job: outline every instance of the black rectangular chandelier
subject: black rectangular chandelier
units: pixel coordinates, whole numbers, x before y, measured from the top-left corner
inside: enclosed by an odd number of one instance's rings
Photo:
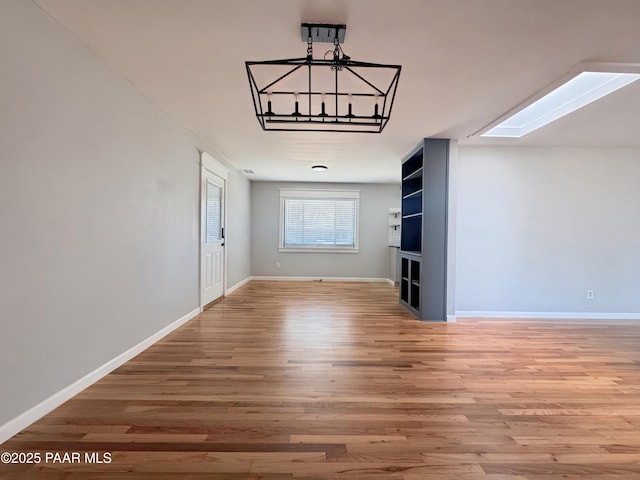
[[[401,66],[356,61],[344,54],[340,45],[344,40],[346,25],[302,23],[301,28],[301,39],[307,42],[307,57],[289,59],[245,62],[256,116],[263,130],[276,131],[308,131],[381,133],[389,121],[400,74]],[[333,43],[333,49],[328,50],[320,60],[313,57],[313,42]]]

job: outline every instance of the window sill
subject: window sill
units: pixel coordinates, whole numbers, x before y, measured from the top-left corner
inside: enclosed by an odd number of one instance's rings
[[[359,253],[359,248],[343,248],[329,247],[325,248],[317,247],[279,247],[279,252],[288,253],[355,253],[355,254]]]

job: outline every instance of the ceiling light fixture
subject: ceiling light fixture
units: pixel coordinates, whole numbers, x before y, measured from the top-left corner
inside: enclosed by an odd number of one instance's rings
[[[401,66],[354,61],[343,52],[340,44],[344,41],[346,25],[320,24],[302,23],[301,28],[301,39],[307,42],[307,57],[290,59],[245,62],[256,116],[263,130],[296,131],[350,132],[381,133],[389,121],[399,78]],[[321,60],[313,58],[313,42],[333,43],[333,49],[326,52]]]
[[[328,167],[324,165],[315,165],[310,168],[314,171],[321,172],[327,171],[328,169]]]
[[[482,137],[505,137],[520,138],[537,129],[609,94],[639,79],[640,74],[634,73],[616,73],[600,71],[583,71],[558,87],[524,108],[521,109],[498,124],[481,134]]]

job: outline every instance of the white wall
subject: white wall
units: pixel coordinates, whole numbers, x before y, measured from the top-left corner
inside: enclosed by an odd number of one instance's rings
[[[527,147],[480,147],[460,146],[459,152],[457,253],[457,310],[471,312],[536,312],[595,313],[631,314],[640,312],[640,201],[640,151],[625,149],[539,148]],[[586,299],[587,289],[594,289],[594,300]]]
[[[106,67],[82,44],[30,1],[3,0],[0,18],[0,63],[2,67],[0,90],[0,378],[0,426],[199,307],[198,213],[199,203],[199,149],[208,149],[138,92],[130,83]],[[229,183],[231,200],[242,202],[237,209],[230,205],[229,234],[238,238],[247,237],[248,181],[235,173]],[[230,246],[229,278],[245,278],[250,274],[246,260],[249,256],[249,245],[237,242]]]
[[[257,276],[330,277],[389,278],[388,225],[388,209],[400,206],[400,185],[384,184],[341,184],[319,183],[267,182],[251,182],[251,191],[252,275]],[[279,252],[279,228],[280,188],[345,189],[360,190],[360,253],[307,253]],[[280,270],[275,267],[278,261],[281,266]]]

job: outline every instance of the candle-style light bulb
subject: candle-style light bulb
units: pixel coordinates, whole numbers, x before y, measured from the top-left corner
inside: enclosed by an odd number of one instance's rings
[[[323,92],[321,94],[321,112],[319,115],[319,116],[324,117],[328,116],[326,112],[325,105],[326,94],[327,93]]]
[[[373,118],[378,119],[382,117],[379,114],[379,95],[377,92],[374,94],[375,102],[374,109],[374,113]]]
[[[267,112],[265,112],[265,115],[270,116],[275,115],[273,111],[272,110],[272,103],[271,101],[272,93],[273,92],[269,91],[267,93],[268,100],[267,105]]]
[[[348,114],[346,115],[348,118],[352,118],[356,115],[353,115],[352,110],[352,99],[353,97],[351,93],[349,93],[348,96]]]
[[[296,92],[294,92],[295,105],[295,109],[293,113],[291,114],[294,116],[300,116],[299,107],[299,94],[296,90]]]

